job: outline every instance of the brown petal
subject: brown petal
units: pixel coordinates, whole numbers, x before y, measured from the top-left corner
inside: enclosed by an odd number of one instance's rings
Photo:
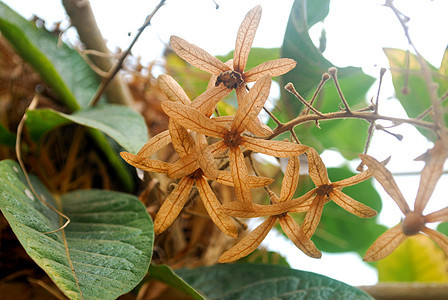
[[[297,156],[307,151],[309,147],[307,146],[289,142],[273,140],[268,140],[260,139],[249,137],[244,136],[242,139],[241,146],[254,151],[257,152],[277,157],[290,157]]]
[[[247,124],[254,121],[257,117],[264,105],[268,97],[271,85],[271,80],[269,76],[266,76],[259,79],[254,85],[246,96],[245,101],[240,103],[230,130],[240,133],[247,129]]]
[[[218,168],[215,161],[213,154],[211,152],[205,136],[202,134],[196,134],[196,144],[197,160],[200,167],[207,177],[213,180],[216,180],[218,173]]]
[[[244,202],[238,201],[233,201],[225,203],[221,206],[221,210],[226,214],[231,216],[243,218],[250,218],[266,216],[271,216],[280,215],[288,210],[278,205],[261,205],[253,203]]]
[[[290,158],[286,168],[282,183],[281,191],[279,200],[280,202],[292,199],[298,184],[299,177],[300,163],[299,156],[295,156]]]
[[[253,82],[266,75],[273,77],[281,75],[286,73],[293,69],[296,65],[296,61],[292,59],[284,58],[274,60],[265,62],[251,69],[243,74],[244,82]]]
[[[313,148],[309,148],[307,154],[309,170],[309,174],[312,180],[316,186],[328,185],[330,182],[327,171],[325,165],[322,160],[317,151]]]
[[[309,237],[307,237],[298,224],[294,221],[292,217],[287,214],[283,217],[279,217],[279,222],[282,228],[285,233],[296,246],[303,252],[307,255],[314,258],[321,258],[322,254],[316,247]]]
[[[185,105],[173,102],[165,101],[162,103],[162,107],[166,114],[172,118],[178,123],[183,126],[187,129],[207,135],[207,136],[220,137],[222,138],[228,130],[224,127],[218,124],[195,109]]]
[[[218,260],[218,262],[222,263],[226,263],[234,261],[246,256],[253,252],[261,243],[274,225],[277,219],[277,217],[270,216],[263,223],[250,233],[241,239],[238,243],[228,250],[222,254]]]
[[[203,177],[196,180],[196,185],[201,198],[208,213],[213,222],[217,225],[218,228],[226,234],[234,238],[236,238],[238,234],[238,231],[231,217],[225,214],[220,210],[221,204],[207,182],[207,180]]]
[[[262,9],[259,4],[247,13],[239,29],[237,36],[234,55],[234,70],[242,74],[245,68],[250,50],[256,33],[261,16]]]
[[[218,75],[223,72],[231,70],[231,68],[215,57],[211,55],[207,52],[201,48],[195,45],[190,43],[179,37],[175,36],[171,36],[170,40],[170,44],[172,48],[179,56],[192,65],[202,70],[211,74]]]
[[[167,145],[171,142],[171,138],[169,130],[166,130],[162,132],[153,137],[141,148],[137,154],[138,156],[147,157],[151,156],[153,154],[160,149]]]
[[[438,222],[447,222],[448,220],[448,207],[446,207],[444,208],[439,210],[435,212],[429,214],[425,216],[425,222],[429,223]]]
[[[267,177],[261,177],[257,176],[249,175],[248,180],[248,184],[249,184],[251,188],[255,188],[262,187],[266,186],[270,184],[275,180]],[[229,186],[234,186],[233,179],[231,175],[231,172],[227,171],[222,171],[220,170],[216,179],[216,181],[224,185]]]
[[[383,187],[384,189],[391,197],[397,204],[400,209],[403,213],[403,214],[407,214],[410,210],[410,209],[405,199],[397,185],[390,171],[386,169],[384,165],[379,162],[374,158],[368,155],[359,154],[359,156],[364,164],[368,166],[368,168],[372,170],[374,176],[377,180]]]
[[[228,149],[228,147],[222,139],[221,141],[219,141],[210,145],[209,146],[211,152],[215,157],[222,154],[223,153]]]
[[[195,152],[194,152],[182,157],[174,163],[170,165],[167,171],[168,175],[169,178],[174,179],[181,178],[188,175],[192,173],[199,168],[199,163],[198,165],[197,157]]]
[[[208,89],[203,93],[193,100],[189,107],[196,109],[203,114],[209,117],[212,115],[218,102],[228,95],[233,90],[227,89],[223,84],[218,86],[214,86]]]
[[[170,133],[173,147],[180,157],[186,156],[188,154],[194,152],[195,146],[193,139],[185,128],[177,123],[174,119],[169,119],[169,126],[168,126]]]
[[[292,207],[287,211],[292,213],[309,211],[312,204],[316,195],[317,189],[318,188],[316,188],[312,190],[303,195],[298,198],[293,199],[283,202],[288,204]],[[330,200],[326,200],[325,204],[326,203]]]
[[[262,137],[269,136],[273,134],[273,132],[271,128],[267,125],[263,123],[257,117],[253,119],[253,121],[248,123],[246,127],[247,131],[257,136]]]
[[[120,152],[121,157],[128,163],[133,166],[142,170],[150,172],[163,173],[167,173],[169,168],[171,167],[171,164],[158,160],[143,157],[126,152],[122,151],[124,152]]]
[[[430,237],[445,253],[447,256],[448,254],[448,237],[445,235],[435,230],[431,229],[427,227],[424,227],[424,228],[422,231]]]
[[[164,74],[163,74],[158,77],[158,82],[160,87],[164,92],[168,98],[169,100],[187,105],[188,105],[192,102],[191,101],[185,92],[182,88],[171,76]]]
[[[223,126],[224,126],[230,130],[232,122],[233,122],[234,116],[235,115],[230,115],[226,116],[222,116],[216,117],[211,118],[217,123]]]
[[[158,234],[164,231],[169,226],[170,226],[177,217],[183,208],[185,204],[188,199],[188,196],[195,181],[195,180],[189,177],[184,177],[166,199],[163,203],[158,212],[154,221],[154,231]]]
[[[375,261],[380,260],[386,257],[390,254],[407,238],[402,231],[400,223],[394,227],[388,230],[384,233],[370,246],[365,255],[363,259],[365,261]]]
[[[339,190],[333,189],[330,193],[330,198],[338,205],[345,210],[359,217],[366,218],[370,218],[376,216],[377,212],[364,204],[357,201],[345,194]]]
[[[229,150],[229,163],[234,184],[235,192],[239,201],[247,203],[252,203],[252,197],[251,188],[248,184],[249,178],[247,167],[244,160],[244,156],[239,146],[236,147],[231,147]]]
[[[414,212],[422,213],[425,207],[433,192],[436,185],[443,173],[444,164],[448,154],[445,148],[440,140],[437,140],[434,145],[435,146],[426,153],[430,157],[425,161],[425,165],[421,173],[420,182],[414,206]]]
[[[314,233],[318,225],[319,225],[323,209],[323,207],[325,203],[325,195],[320,195],[318,194],[314,199],[313,203],[311,205],[309,210],[306,214],[302,225],[302,229],[306,236],[311,237]]]
[[[373,172],[369,169],[365,171],[357,174],[349,178],[332,183],[332,186],[335,188],[345,187],[357,184],[366,180],[372,177],[373,176]]]

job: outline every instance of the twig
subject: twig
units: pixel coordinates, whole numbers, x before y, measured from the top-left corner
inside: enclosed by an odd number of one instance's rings
[[[315,114],[320,116],[323,117],[324,115],[318,111],[299,94],[296,90],[294,86],[290,81],[287,85],[286,83],[285,89],[291,93],[298,99],[309,109],[315,113]]]
[[[342,92],[342,90],[340,87],[337,77],[337,69],[334,67],[330,67],[328,70],[328,71],[331,75],[334,82],[339,95],[342,102],[347,112],[351,113],[351,110]]]
[[[62,2],[66,11],[70,18],[72,23],[76,28],[80,39],[88,50],[96,50],[96,51],[110,55],[110,52],[100,31],[97,24],[89,2],[88,0],[81,1],[77,0],[63,0]],[[127,85],[121,78],[118,77],[112,81],[105,93],[109,102],[130,105],[132,97]],[[96,56],[91,58],[95,65],[104,72],[109,72],[113,65],[113,60],[109,57],[104,57]]]
[[[321,80],[313,95],[312,99],[309,102],[310,106],[313,106],[314,102],[315,101],[323,86],[330,78],[330,76],[328,73],[324,73],[322,76]],[[308,114],[310,109],[307,107],[303,112],[303,114]]]
[[[148,27],[153,17],[157,12],[165,3],[166,0],[161,0],[150,15],[148,15],[143,24],[139,29],[136,35],[129,46],[125,52],[123,52],[119,60],[114,64],[113,68],[109,71],[109,75],[102,81],[100,86],[92,99],[89,104],[91,106],[95,106],[99,100],[101,95],[105,89],[111,81],[121,68],[126,57],[130,54],[131,50],[146,27]]]

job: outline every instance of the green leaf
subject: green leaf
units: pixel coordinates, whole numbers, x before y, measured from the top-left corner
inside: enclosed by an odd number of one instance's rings
[[[182,292],[196,300],[203,300],[205,299],[201,294],[188,284],[180,277],[169,267],[166,265],[151,265],[148,274],[147,279],[155,279],[160,281]]]
[[[418,116],[432,105],[428,88],[422,73],[420,63],[415,55],[401,49],[385,48],[384,51],[389,61],[396,97],[400,102],[409,117],[414,118]],[[438,96],[441,97],[448,89],[448,74],[446,73],[448,68],[448,54],[445,53],[440,69],[438,70],[432,65],[425,61],[433,75],[433,81],[438,84]],[[435,140],[436,137],[432,131],[416,127],[420,132],[430,140]],[[448,115],[445,113],[445,122],[448,122]],[[406,61],[409,60],[409,69]],[[444,107],[448,106],[445,101]]]
[[[328,13],[329,1],[322,0],[316,1],[296,0],[293,5],[288,22],[281,51],[281,56],[297,60],[297,67],[280,77],[283,86],[290,82],[294,84],[296,89],[305,99],[310,100],[321,79],[323,73],[327,72],[328,68],[333,66],[314,45],[308,33],[309,27],[325,18]],[[357,158],[357,153],[362,152],[367,135],[368,122],[353,120],[335,120],[336,121],[321,122],[322,131],[310,122],[297,128],[298,137],[303,143],[313,147],[320,151],[324,149],[335,148],[347,159]],[[361,68],[347,67],[338,69],[338,77],[340,85],[347,101],[352,109],[365,107],[365,94],[375,80],[362,72]],[[321,112],[332,112],[339,111],[342,104],[334,84],[331,80],[325,84],[314,106]],[[298,116],[304,105],[291,94],[282,89],[282,98],[277,105],[276,116],[283,121],[288,121]]]
[[[59,228],[65,220],[38,200],[32,193],[18,164],[10,160],[0,161],[0,205],[2,212],[27,253],[50,277],[66,296],[72,299],[114,299],[131,290],[140,282],[147,272],[151,259],[154,237],[153,224],[145,208],[135,196],[127,194],[103,190],[84,190],[53,197],[37,178],[32,177],[33,186],[40,197],[69,217],[71,221],[65,229],[49,234],[44,234]]]
[[[284,257],[278,253],[273,251],[269,251],[265,249],[256,249],[256,250],[252,252],[252,253],[245,257],[236,261],[235,263],[239,263],[262,264],[269,264],[283,266],[290,267],[285,257]]]
[[[448,261],[443,251],[437,247],[431,239],[425,235],[418,235],[407,238],[390,256],[377,262],[379,281],[431,282],[448,282],[448,272],[446,268]]]
[[[1,124],[0,125],[0,144],[12,147],[14,147],[16,139],[16,135],[12,133],[6,128]]]
[[[312,239],[319,250],[327,252],[349,252],[354,251],[363,256],[368,248],[387,228],[377,223],[376,217],[367,219],[360,218],[346,211],[331,201],[324,205],[321,221]],[[368,180],[355,185],[343,188],[342,191],[357,201],[365,204],[379,212],[382,205],[381,198],[373,186],[371,180]],[[346,167],[328,168],[329,179],[333,182],[347,178],[356,175]],[[302,176],[300,180],[300,184],[295,196],[297,197],[314,188],[314,185],[308,176]],[[306,214],[297,214],[293,216],[301,223],[301,219]]]
[[[148,134],[146,124],[142,116],[129,107],[120,105],[108,104],[104,104],[93,107],[88,107],[77,111],[70,115],[66,114],[50,109],[43,109],[28,111],[26,125],[33,139],[39,140],[42,135],[57,126],[71,122],[99,130],[112,138],[125,149],[130,152],[135,153],[144,145],[148,139]]]
[[[231,300],[246,299],[282,299],[286,300],[292,299],[296,300],[303,299],[373,299],[363,292],[346,284],[318,274],[296,270],[281,266],[249,264],[229,264],[227,265],[217,265],[209,267],[202,267],[194,269],[187,269],[177,270],[176,273],[192,286],[203,293],[208,299],[223,300],[227,299]]]
[[[73,111],[86,106],[95,93],[99,82],[95,74],[79,54],[73,49],[64,44],[58,45],[58,37],[43,29],[39,29],[33,24],[16,13],[0,1],[0,30],[2,34],[11,44],[19,55],[26,61],[40,74],[43,79],[58,95],[67,107]]]

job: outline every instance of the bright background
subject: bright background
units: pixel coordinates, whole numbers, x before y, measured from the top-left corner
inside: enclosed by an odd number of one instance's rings
[[[197,0],[185,1],[167,0],[165,6],[160,9],[133,49],[133,55],[141,56],[143,63],[160,59],[171,35],[177,35],[215,55],[224,55],[233,49],[238,28],[246,13],[257,4],[262,4],[263,14],[253,47],[280,47],[293,0],[270,1],[266,0],[215,0],[219,6],[217,10],[213,0]],[[353,66],[362,67],[366,73],[377,78],[381,67],[389,67],[382,47],[409,48],[401,26],[390,9],[383,6],[384,1],[372,0],[331,0],[330,13],[323,23],[319,23],[311,28],[311,36],[317,45],[322,27],[327,31],[327,46],[324,56],[338,67]],[[357,254],[334,254],[324,253],[322,259],[316,260],[307,257],[282,235],[272,232],[262,244],[286,256],[292,267],[326,275],[352,285],[368,285],[377,283],[376,270],[364,263]],[[420,53],[434,66],[439,67],[448,39],[446,32],[448,25],[448,0],[403,0],[394,2],[396,7],[409,17],[410,36]],[[107,1],[101,0],[90,0],[99,26],[111,49],[126,49],[140,26],[159,1],[147,0]],[[413,162],[414,158],[426,151],[431,145],[412,126],[402,125],[391,130],[405,136],[401,142],[383,132],[376,132],[368,153],[380,160],[392,155],[388,168],[394,173],[419,172],[424,164],[420,162]],[[60,1],[5,0],[5,3],[28,19],[35,15],[45,20],[48,25],[61,20],[67,25],[67,17]],[[386,74],[380,97],[380,113],[402,117],[407,116],[395,98],[390,73]],[[383,209],[379,219],[380,223],[390,227],[396,225],[403,215],[387,194],[376,184],[383,199]],[[396,180],[406,198],[412,206],[418,186],[419,175],[396,175]],[[440,201],[448,183],[447,178],[443,177],[437,187],[434,195],[425,212],[430,212],[445,206]],[[327,151],[321,156],[328,167],[339,165],[345,160],[335,151]],[[376,96],[378,85],[374,84],[366,99]],[[67,37],[75,37],[75,31],[69,29]],[[359,163],[353,162],[354,168]]]

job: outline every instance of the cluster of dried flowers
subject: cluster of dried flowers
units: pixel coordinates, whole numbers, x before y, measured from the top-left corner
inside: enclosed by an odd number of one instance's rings
[[[237,238],[238,232],[233,217],[249,218],[267,216],[265,221],[220,257],[219,262],[230,262],[246,256],[255,250],[278,220],[285,233],[297,247],[310,257],[319,258],[321,253],[310,239],[314,233],[320,221],[324,205],[331,200],[347,211],[362,218],[369,218],[377,215],[376,211],[343,193],[341,188],[359,183],[374,175],[383,185],[391,179],[383,165],[366,155],[361,157],[369,169],[352,177],[331,183],[326,168],[317,151],[310,147],[294,142],[272,140],[274,132],[259,120],[258,116],[268,97],[271,85],[271,77],[282,75],[295,67],[296,61],[286,58],[265,62],[245,72],[248,55],[261,17],[261,7],[257,6],[248,12],[238,31],[233,60],[224,63],[200,48],[176,36],[172,36],[170,42],[173,49],[179,56],[197,68],[212,74],[207,90],[192,101],[177,82],[169,75],[161,75],[158,80],[169,100],[162,103],[162,108],[169,117],[169,129],[151,138],[136,155],[122,151],[121,156],[130,164],[145,171],[163,173],[171,179],[177,180],[177,185],[164,201],[157,214],[154,223],[156,234],[165,231],[174,221],[182,210],[194,185],[210,217],[219,229],[229,236]],[[253,203],[252,189],[269,185],[274,180],[264,177],[250,175],[245,160],[245,151],[265,154],[276,157],[290,158],[282,182],[280,196],[269,190],[270,206]],[[365,259],[370,260],[379,259],[388,254],[409,234],[404,226],[403,234],[400,227],[387,232],[369,250]],[[292,199],[298,184],[301,153],[307,156],[310,176],[316,187],[299,198]],[[219,116],[213,115],[218,102],[230,93],[234,88],[236,92],[238,108],[234,116]],[[234,188],[237,199],[221,204],[209,184],[209,179]],[[439,212],[412,221],[412,234],[421,230],[438,241],[444,240],[446,250],[446,240],[424,226],[425,222],[437,221],[441,219]],[[152,159],[151,155],[171,142],[179,157],[177,161],[173,163]],[[407,216],[413,214],[397,194],[386,188]],[[298,212],[307,212],[301,226],[288,214]],[[215,158],[225,156],[229,163],[218,168]],[[255,82],[251,89],[246,84],[251,82]],[[415,213],[422,213],[421,206]],[[446,214],[446,209],[441,212]]]

